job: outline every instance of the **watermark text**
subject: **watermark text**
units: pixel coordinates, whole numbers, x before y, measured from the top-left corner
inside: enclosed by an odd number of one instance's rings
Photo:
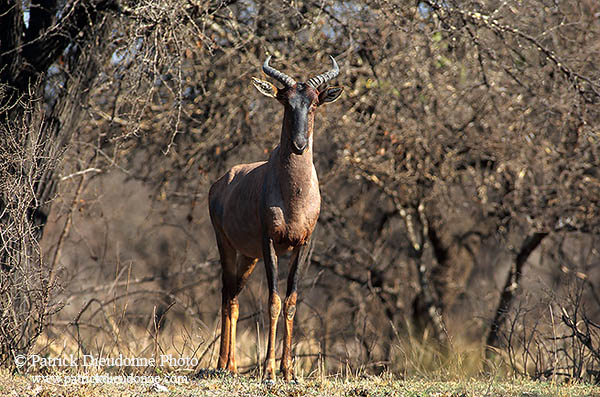
[[[174,369],[194,369],[199,363],[198,359],[194,357],[178,357],[171,355],[161,355],[157,357],[129,357],[121,355],[116,357],[96,356],[87,354],[78,356],[72,354],[67,356],[55,357],[51,357],[34,354],[29,355],[16,355],[14,359],[15,365],[19,368],[31,368],[35,369],[46,368],[113,368],[136,367],[140,368],[157,367],[168,367]]]

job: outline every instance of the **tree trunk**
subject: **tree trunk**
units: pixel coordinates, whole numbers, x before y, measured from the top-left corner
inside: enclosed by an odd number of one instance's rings
[[[487,346],[495,348],[499,347],[499,334],[504,323],[509,310],[516,296],[524,265],[531,254],[541,243],[548,234],[547,232],[535,232],[527,237],[524,241],[514,261],[511,265],[506,281],[505,285],[502,291],[495,315],[490,327],[490,331],[486,341]],[[492,350],[488,349],[486,354],[489,356]]]

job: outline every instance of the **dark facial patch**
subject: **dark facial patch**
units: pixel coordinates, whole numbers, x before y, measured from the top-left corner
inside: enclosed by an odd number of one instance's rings
[[[297,154],[302,154],[308,145],[308,132],[309,114],[312,104],[317,102],[318,98],[316,90],[304,83],[297,83],[297,85],[285,91],[282,101],[286,107],[286,112],[289,112],[291,124],[290,138],[291,138],[292,151]]]

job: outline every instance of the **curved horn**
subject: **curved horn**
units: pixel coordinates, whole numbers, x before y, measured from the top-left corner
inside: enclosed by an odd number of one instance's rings
[[[293,87],[296,83],[294,79],[268,65],[271,58],[271,56],[268,56],[264,63],[262,68],[265,74],[275,79],[283,84],[287,87]]]
[[[314,77],[308,80],[306,84],[310,86],[315,89],[321,85],[338,76],[339,72],[339,68],[337,63],[334,58],[330,54],[330,57],[333,63],[333,68],[327,72]]]

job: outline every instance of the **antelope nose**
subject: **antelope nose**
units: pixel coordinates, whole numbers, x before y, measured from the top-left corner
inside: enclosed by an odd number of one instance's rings
[[[303,154],[306,149],[308,145],[308,140],[304,137],[296,137],[296,138],[292,140],[292,151],[296,154],[300,155]]]

